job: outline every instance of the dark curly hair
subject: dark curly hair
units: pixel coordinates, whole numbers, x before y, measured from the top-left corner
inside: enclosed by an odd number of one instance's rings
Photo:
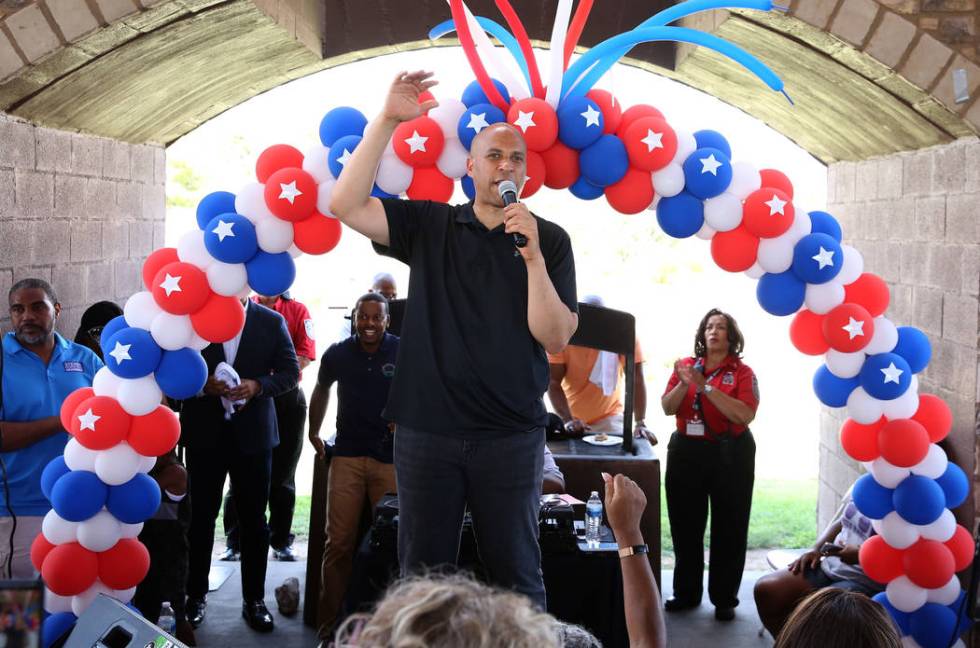
[[[740,358],[744,347],[744,339],[735,319],[729,314],[715,308],[713,308],[703,317],[698,327],[695,339],[694,350],[694,357],[698,358],[702,358],[706,357],[707,352],[705,332],[708,323],[711,317],[718,315],[722,316],[726,319],[727,325],[727,335],[729,343],[728,353]]]

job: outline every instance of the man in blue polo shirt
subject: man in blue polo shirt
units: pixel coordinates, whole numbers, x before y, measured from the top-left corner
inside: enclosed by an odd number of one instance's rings
[[[389,425],[382,417],[395,367],[399,339],[386,332],[389,319],[387,299],[379,293],[368,293],[358,299],[354,313],[355,335],[333,345],[322,356],[317,382],[309,406],[309,437],[320,458],[324,456],[325,448],[319,432],[328,404],[330,387],[338,382],[337,434],[328,476],[327,537],[322,565],[321,588],[318,611],[319,636],[325,644],[334,626],[349,580],[360,520],[366,498],[373,506],[386,492],[396,492],[396,482],[393,461],[393,436]]]
[[[40,531],[43,517],[52,507],[41,492],[40,475],[49,461],[63,453],[68,437],[61,424],[59,414],[63,400],[76,389],[91,386],[95,373],[104,365],[90,349],[67,340],[54,331],[61,308],[53,289],[45,280],[28,278],[15,283],[7,295],[13,331],[3,337],[0,418],[0,456],[5,468],[9,499],[0,487],[0,571],[4,578],[32,578],[33,570],[29,557],[31,543]],[[13,535],[13,557],[9,554]]]

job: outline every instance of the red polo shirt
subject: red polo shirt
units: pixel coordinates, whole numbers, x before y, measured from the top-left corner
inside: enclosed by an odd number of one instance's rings
[[[717,368],[707,373],[708,384],[730,396],[747,404],[755,411],[759,402],[758,384],[754,372],[738,358],[730,354]],[[706,424],[707,430],[704,438],[710,441],[717,441],[717,436],[727,431],[736,437],[746,430],[747,426],[737,425],[728,420],[711,402],[708,396],[702,393],[701,398],[702,418]],[[676,415],[676,428],[680,434],[686,434],[687,421],[694,417],[694,404],[697,386],[690,384]],[[680,381],[677,373],[673,371],[663,395],[670,392]],[[694,366],[697,358],[692,357],[682,360],[685,365]]]
[[[279,297],[271,308],[282,315],[285,320],[288,331],[294,345],[297,356],[305,357],[312,361],[316,359],[315,338],[313,321],[307,307],[295,299],[285,300]],[[258,298],[253,296],[253,301],[258,303]]]

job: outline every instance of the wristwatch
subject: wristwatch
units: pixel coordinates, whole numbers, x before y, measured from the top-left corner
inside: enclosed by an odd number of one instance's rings
[[[708,384],[706,384],[703,389],[704,393],[706,394],[710,394],[715,389],[712,385]]]
[[[641,544],[620,548],[618,551],[619,557],[622,558],[640,554],[646,554],[649,552],[649,548],[647,544]]]

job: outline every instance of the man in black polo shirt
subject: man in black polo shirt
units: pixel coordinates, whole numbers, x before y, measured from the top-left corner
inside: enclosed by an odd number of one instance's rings
[[[435,84],[429,72],[399,73],[392,85],[381,114],[366,128],[364,137],[339,178],[329,209],[346,225],[371,238],[379,252],[408,263],[411,273],[398,365],[384,415],[396,423],[395,460],[400,505],[399,556],[403,573],[456,561],[464,508],[469,505],[481,558],[493,583],[525,593],[543,608],[545,603],[537,535],[546,412],[542,399],[550,378],[546,354],[563,350],[577,326],[574,262],[569,237],[559,226],[531,215],[524,204],[503,205],[496,186],[505,179],[521,187],[526,177],[526,147],[519,130],[506,123],[487,127],[474,139],[467,167],[477,192],[474,202],[455,206],[426,201],[380,200],[370,196],[377,165],[396,127],[437,105],[433,100],[418,103],[420,93]],[[527,246],[515,249],[514,232],[528,237]]]

